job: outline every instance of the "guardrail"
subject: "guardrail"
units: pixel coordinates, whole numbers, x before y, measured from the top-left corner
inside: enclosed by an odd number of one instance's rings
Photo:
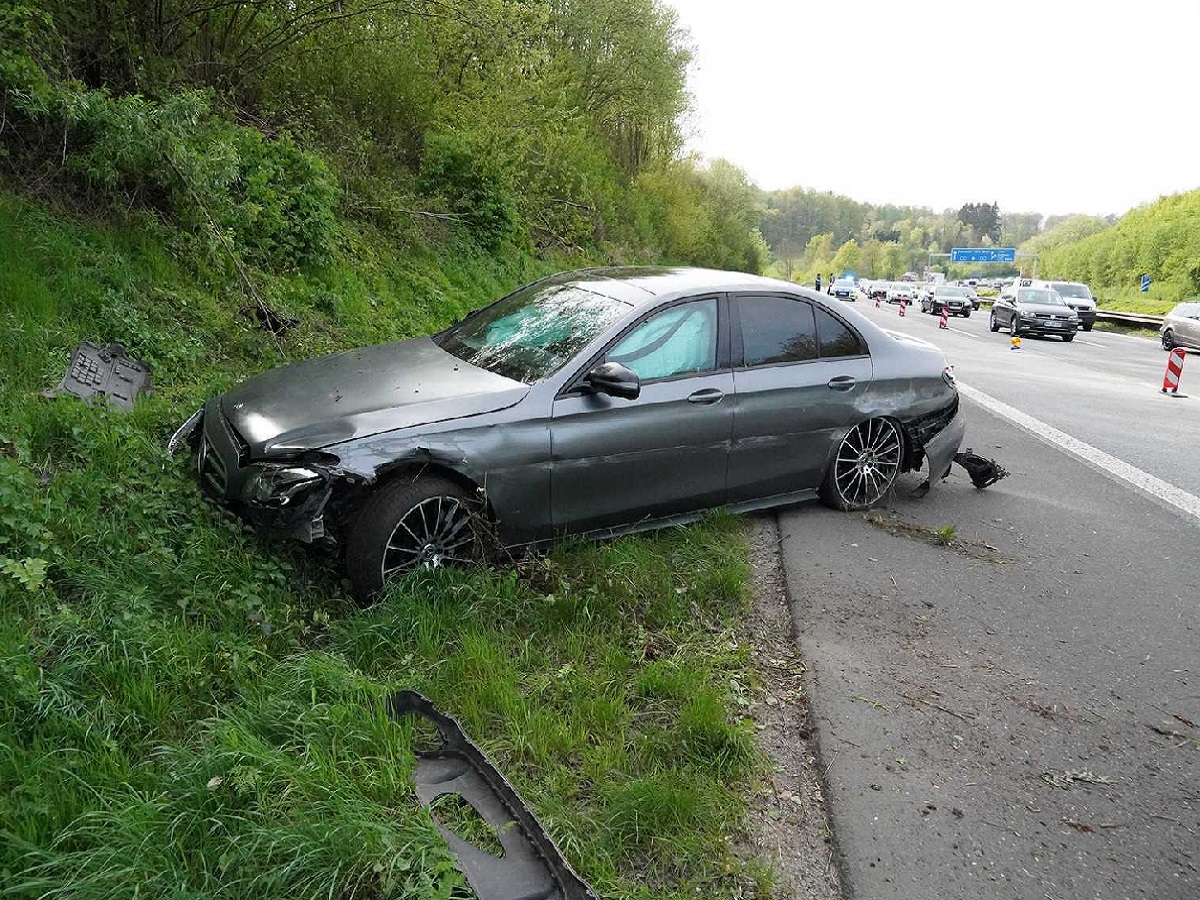
[[[1097,320],[1111,322],[1134,327],[1157,328],[1161,327],[1165,316],[1157,315],[1097,309]]]

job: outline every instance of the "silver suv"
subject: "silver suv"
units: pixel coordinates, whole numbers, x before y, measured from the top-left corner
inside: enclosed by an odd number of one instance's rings
[[[1096,319],[1096,302],[1087,285],[1083,283],[1054,281],[1044,282],[1044,286],[1058,292],[1063,299],[1076,313],[1080,320],[1080,326],[1083,331],[1091,331]]]
[[[1163,349],[1168,351],[1177,346],[1192,349],[1200,349],[1200,302],[1192,301],[1179,304],[1166,315],[1160,332]]]

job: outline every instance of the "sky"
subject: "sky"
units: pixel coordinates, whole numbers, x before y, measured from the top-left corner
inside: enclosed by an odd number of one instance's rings
[[[707,158],[724,157],[742,168],[761,189],[772,190],[798,185],[844,194],[864,202],[929,206],[938,211],[971,202],[998,202],[1002,212],[1119,214],[1165,194],[1200,188],[1200,0],[993,0],[662,0],[676,9],[696,54],[688,82],[694,101],[687,148]]]

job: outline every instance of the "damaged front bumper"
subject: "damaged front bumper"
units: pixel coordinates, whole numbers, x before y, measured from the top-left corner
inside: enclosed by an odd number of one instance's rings
[[[331,541],[325,526],[324,511],[332,493],[333,473],[329,467],[304,456],[294,459],[271,461],[249,461],[249,448],[220,412],[219,401],[214,399],[191,416],[174,434],[168,443],[168,454],[173,455],[185,446],[194,451],[197,471],[203,492],[258,528],[274,536],[293,539],[309,544]]]

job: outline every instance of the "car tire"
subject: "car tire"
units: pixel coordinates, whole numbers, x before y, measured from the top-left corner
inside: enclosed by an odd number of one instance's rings
[[[440,476],[402,476],[380,487],[363,507],[351,529],[346,548],[346,569],[358,600],[366,604],[377,601],[388,578],[418,569],[467,565],[481,560],[484,543],[480,506],[461,485]]]
[[[1081,326],[1083,331],[1088,332],[1092,332],[1094,323],[1088,323]]]
[[[840,440],[819,491],[820,500],[828,506],[841,511],[869,509],[887,495],[900,471],[904,456],[904,437],[896,421],[883,417],[866,420],[853,428]]]
[[[971,314],[970,310],[966,310],[961,313],[961,314],[963,318],[969,318]]]
[[[1171,351],[1175,346],[1173,335],[1173,331],[1170,329],[1166,329],[1161,336],[1161,344],[1164,351]]]
[[[989,314],[989,331],[993,333],[999,332],[1000,326],[994,311]]]
[[[1075,334],[1073,333],[1067,335],[1063,335],[1062,338],[1064,342],[1071,342],[1075,339]]]

